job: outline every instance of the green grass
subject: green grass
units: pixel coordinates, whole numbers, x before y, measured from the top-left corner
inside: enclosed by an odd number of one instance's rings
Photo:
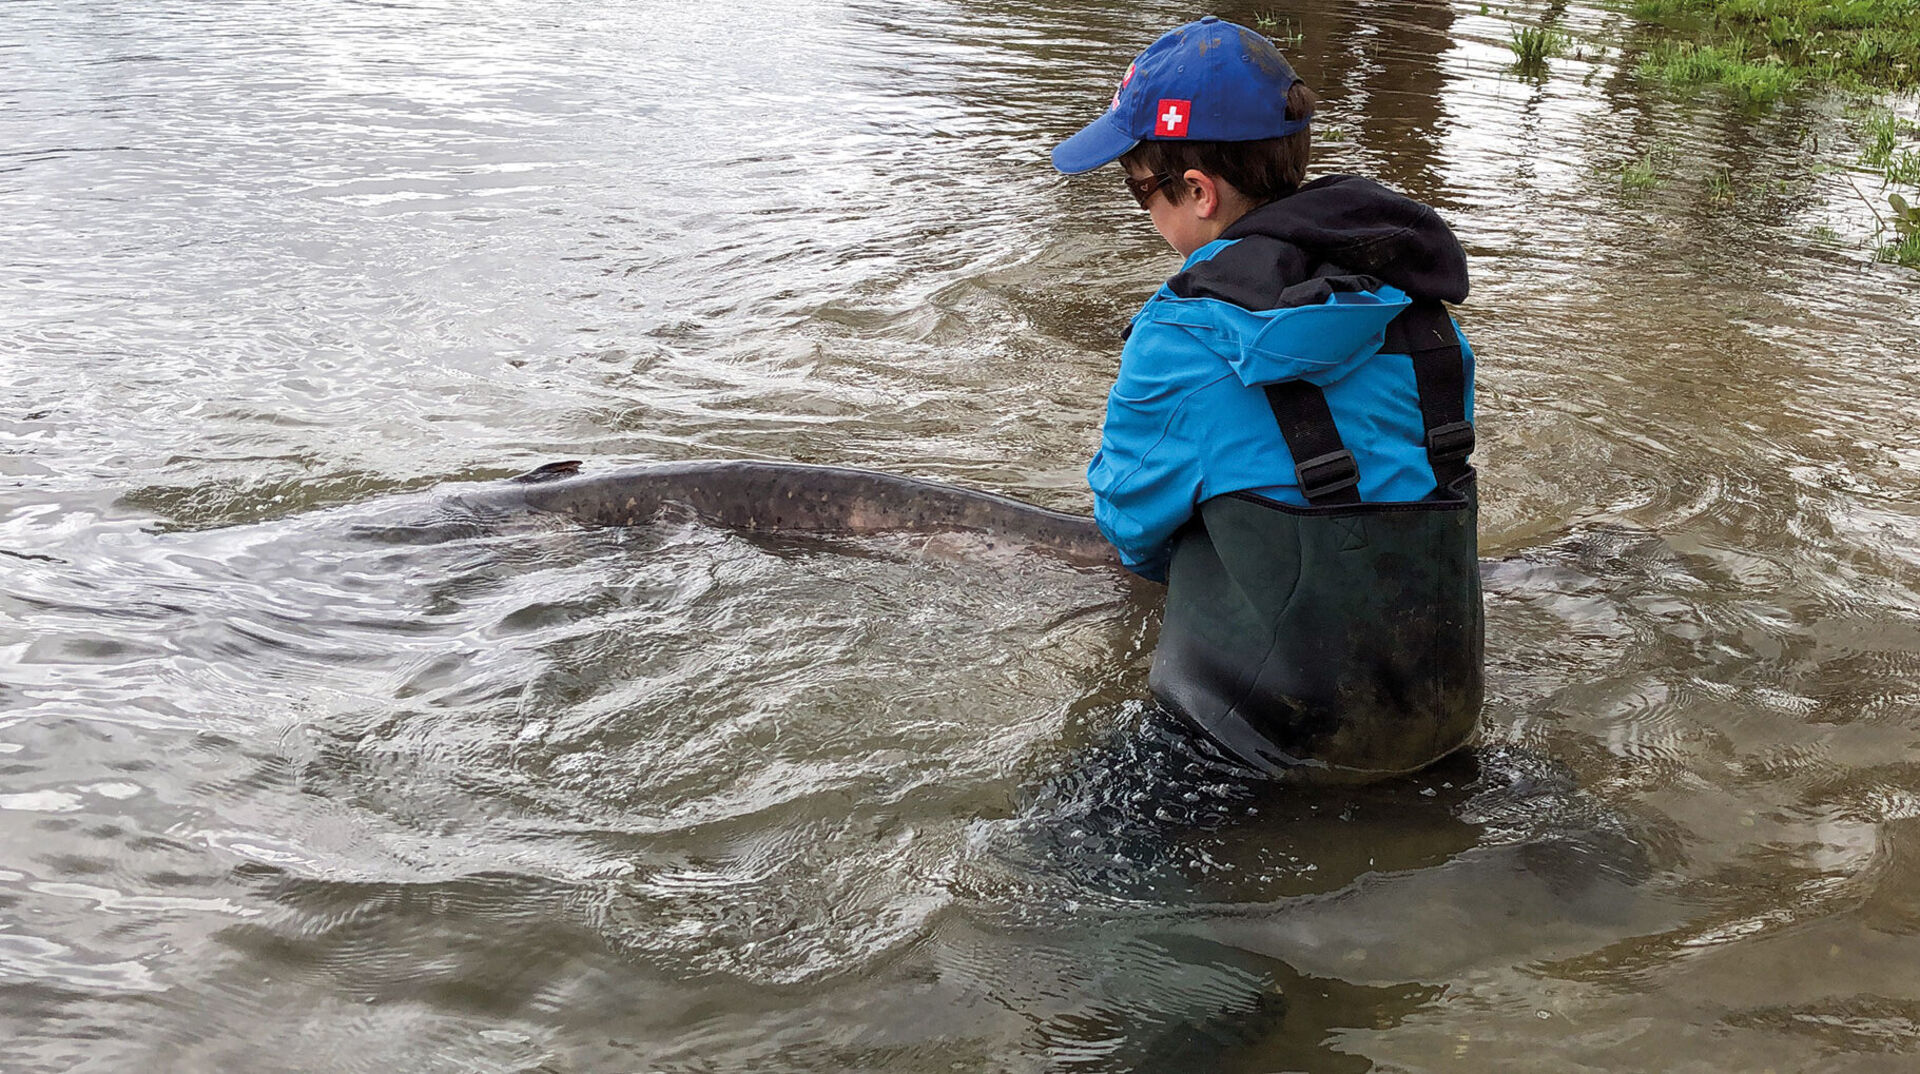
[[[1809,81],[1855,88],[1902,89],[1920,87],[1920,0],[1630,0],[1630,10],[1637,19],[1662,26],[1698,51],[1713,54],[1715,62],[1694,69],[1746,79],[1744,85],[1770,93],[1770,76],[1753,75],[1745,69],[1764,65],[1795,73],[1798,83]],[[1719,77],[1690,79],[1694,83],[1722,81]],[[1771,100],[1769,96],[1750,94],[1753,100]]]
[[[1631,191],[1650,191],[1659,185],[1660,179],[1655,166],[1652,154],[1648,154],[1622,166],[1620,177],[1622,188]]]
[[[1771,60],[1751,60],[1746,58],[1750,50],[1743,39],[1736,39],[1724,46],[1704,45],[1683,41],[1661,41],[1655,45],[1641,62],[1639,70],[1642,75],[1680,88],[1711,84],[1725,87],[1737,100],[1754,104],[1765,104],[1777,100],[1803,83],[1806,79],[1802,72]]]
[[[1564,54],[1569,44],[1567,36],[1553,29],[1542,27],[1523,27],[1513,29],[1510,33],[1509,45],[1515,56],[1517,65],[1524,70],[1544,70],[1547,59]]]
[[[1884,109],[1874,109],[1868,113],[1862,124],[1862,129],[1867,145],[1862,155],[1863,162],[1878,168],[1884,168],[1891,162],[1899,145],[1907,136],[1917,133],[1916,125]]]
[[[1920,269],[1920,232],[1908,235],[1896,242],[1884,245],[1877,252],[1876,256],[1879,261],[1894,263],[1906,268]]]
[[[1271,10],[1259,12],[1254,17],[1255,26],[1270,37],[1282,48],[1297,49],[1304,41],[1304,33],[1297,31],[1291,18],[1281,16]],[[1280,32],[1274,33],[1277,28]]]
[[[1883,175],[1888,182],[1910,186],[1920,186],[1920,152],[1912,150],[1905,150],[1892,157],[1883,168]]]
[[[1727,204],[1735,200],[1731,174],[1727,169],[1707,174],[1705,180],[1705,186],[1710,200],[1716,203]]]
[[[1881,172],[1886,182],[1911,186],[1920,186],[1920,133],[1920,125],[1880,108],[1869,110],[1861,124],[1864,146],[1860,159],[1865,164]],[[1908,147],[1909,142],[1917,142],[1912,148]]]

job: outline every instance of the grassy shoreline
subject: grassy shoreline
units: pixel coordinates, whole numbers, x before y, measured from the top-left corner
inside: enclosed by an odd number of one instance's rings
[[[1669,35],[1642,61],[1642,73],[1678,85],[1721,84],[1743,98],[1764,103],[1809,82],[1856,90],[1912,90],[1920,87],[1920,0],[1631,0],[1633,17],[1659,27]]]
[[[1912,93],[1920,89],[1920,0],[1629,0],[1632,16],[1661,33],[1638,64],[1641,76],[1679,89],[1718,86],[1743,105],[1761,107],[1804,87],[1825,87],[1858,94]],[[1883,186],[1920,186],[1920,125],[1878,105],[1867,108],[1858,128],[1865,146],[1859,162],[1880,175]],[[1891,193],[1886,214],[1874,210],[1881,234],[1892,237],[1877,250],[1878,259],[1920,269],[1920,213]]]

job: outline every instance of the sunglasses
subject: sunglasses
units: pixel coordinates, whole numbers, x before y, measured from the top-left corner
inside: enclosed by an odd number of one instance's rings
[[[1123,177],[1127,189],[1142,210],[1147,209],[1154,194],[1180,177],[1172,174],[1163,174],[1144,178],[1135,178],[1129,175]]]

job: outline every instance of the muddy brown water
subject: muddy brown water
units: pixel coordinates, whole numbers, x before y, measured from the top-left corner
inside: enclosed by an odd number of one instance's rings
[[[1174,14],[1064,0],[723,5],[12,0],[0,9],[0,1071],[1782,1071],[1911,1069],[1920,1034],[1920,276],[1871,263],[1847,103],[1814,96],[1755,113],[1641,86],[1622,17],[1603,6],[1313,2],[1280,12],[1299,69],[1328,99],[1315,169],[1370,173],[1438,205],[1470,247],[1489,582],[1489,700],[1475,757],[1390,787],[1311,792],[1250,785],[1206,766],[1161,732],[1142,701],[1154,616],[1112,577],[942,539],[751,540],[680,521],[628,532],[548,526],[402,542],[353,523],[392,494],[539,465],[752,456],[877,467],[1080,509],[1121,322],[1174,265],[1111,176],[1056,178],[1046,149],[1103,105],[1118,71]],[[1538,80],[1509,69],[1508,28],[1549,19],[1584,44]],[[1623,191],[1621,165],[1651,153],[1660,185]]]

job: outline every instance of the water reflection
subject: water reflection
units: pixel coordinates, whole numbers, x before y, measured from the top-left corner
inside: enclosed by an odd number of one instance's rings
[[[1301,39],[1292,49],[1297,71],[1327,100],[1326,120],[1361,148],[1360,167],[1364,174],[1444,210],[1452,197],[1441,170],[1443,139],[1448,120],[1447,72],[1441,57],[1453,48],[1454,6],[1444,3],[1397,3],[1301,9],[1287,17]]]

